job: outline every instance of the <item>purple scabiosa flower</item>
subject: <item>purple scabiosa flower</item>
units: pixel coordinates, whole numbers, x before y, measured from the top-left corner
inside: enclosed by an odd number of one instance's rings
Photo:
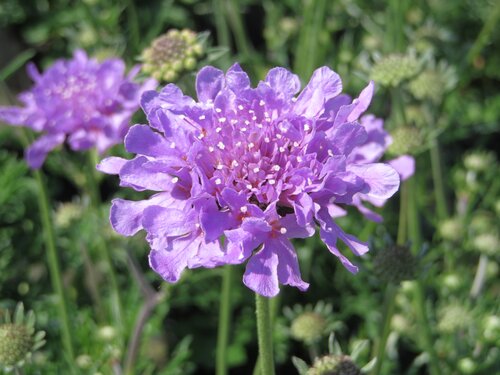
[[[367,163],[367,164],[378,162],[382,157],[387,149],[392,143],[392,138],[384,128],[384,121],[370,114],[367,114],[360,118],[360,123],[364,128],[367,134],[367,137],[365,142],[355,147],[348,157],[349,162],[360,164]],[[382,217],[363,205],[363,201],[369,202],[377,207],[381,207],[386,203],[387,199],[375,198],[361,192],[353,195],[353,203],[364,216],[373,221],[378,222],[382,222]],[[386,162],[398,172],[402,181],[406,180],[414,174],[415,168],[415,161],[413,157],[408,155],[402,155]],[[339,209],[336,216],[346,215],[346,211]]]
[[[21,107],[0,107],[0,120],[12,125],[29,127],[35,131],[44,133],[26,150],[26,158],[30,167],[36,169],[41,167],[48,153],[67,139],[69,145],[72,150],[79,151],[95,147],[101,153],[111,146],[121,142],[127,131],[131,117],[138,108],[141,94],[146,90],[154,89],[157,83],[153,80],[147,80],[142,84],[134,83],[133,79],[139,70],[138,66],[125,77],[125,63],[119,59],[109,59],[102,62],[89,58],[83,50],[77,50],[71,60],[58,60],[41,75],[33,64],[28,65],[28,73],[35,83],[33,89],[19,94],[19,100],[25,105]]]
[[[103,160],[98,167],[102,172],[119,175],[121,185],[138,190],[150,190],[158,192],[149,199],[137,202],[120,199],[113,200],[110,217],[113,228],[122,235],[130,236],[142,229],[146,230],[151,250],[149,258],[151,267],[167,281],[176,282],[185,268],[206,267],[247,262],[243,280],[246,286],[265,297],[275,296],[279,291],[279,284],[291,285],[305,291],[309,286],[301,277],[296,253],[290,239],[311,237],[318,226],[322,241],[350,272],[357,272],[357,267],[338,250],[337,243],[341,239],[357,256],[368,252],[367,244],[344,232],[331,217],[337,206],[353,204],[353,197],[360,192],[373,199],[386,200],[398,190],[400,177],[389,164],[356,161],[351,155],[356,147],[366,143],[367,131],[357,120],[370,104],[374,83],[369,84],[354,101],[342,94],[341,78],[327,67],[318,68],[300,94],[300,78],[283,68],[272,68],[264,80],[252,89],[248,75],[236,64],[225,73],[213,67],[205,67],[197,75],[196,86],[198,101],[186,96],[174,85],[168,85],[159,93],[152,91],[143,94],[142,104],[150,125],[133,125],[125,138],[125,148],[137,156],[131,160],[113,157]]]

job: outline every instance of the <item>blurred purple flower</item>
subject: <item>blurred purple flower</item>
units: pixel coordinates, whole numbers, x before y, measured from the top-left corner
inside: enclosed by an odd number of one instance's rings
[[[120,143],[127,132],[132,115],[139,108],[140,96],[144,91],[156,88],[155,80],[147,80],[142,84],[134,83],[133,79],[138,71],[138,66],[125,76],[125,63],[119,59],[108,59],[101,63],[94,59],[89,59],[84,51],[78,49],[71,60],[58,60],[41,75],[33,64],[28,65],[28,73],[35,83],[34,88],[19,95],[19,100],[25,105],[21,107],[0,107],[0,120],[12,125],[28,127],[43,134],[26,151],[26,158],[30,167],[35,169],[41,167],[48,153],[67,139],[71,149],[77,151],[85,150],[94,147],[101,153],[111,146]]]
[[[152,91],[143,94],[142,104],[150,125],[133,125],[125,139],[125,149],[138,155],[132,160],[111,157],[102,161],[98,169],[106,173],[119,175],[122,186],[159,192],[148,199],[136,202],[115,198],[111,210],[111,224],[119,234],[130,236],[145,228],[151,249],[150,266],[167,281],[176,282],[185,268],[206,267],[247,262],[243,281],[249,288],[264,296],[276,296],[281,283],[305,290],[309,285],[301,279],[297,256],[290,239],[311,237],[318,225],[321,239],[349,271],[357,273],[357,267],[337,249],[337,239],[343,241],[357,256],[368,252],[367,244],[344,232],[333,220],[332,215],[339,205],[353,205],[353,197],[360,193],[372,199],[386,200],[398,190],[400,177],[390,165],[357,160],[351,153],[367,141],[367,130],[356,121],[369,105],[373,92],[373,83],[369,84],[354,101],[342,93],[342,84],[339,76],[326,66],[316,70],[308,84],[297,97],[301,84],[297,76],[282,68],[273,68],[256,88],[251,88],[249,77],[237,64],[225,73],[212,67],[205,67],[198,74],[196,84],[198,102],[183,94],[175,85],[168,85],[159,93]],[[219,240],[225,235],[224,244]]]
[[[362,116],[359,123],[364,127],[367,134],[367,138],[365,142],[355,147],[348,158],[349,162],[358,163],[374,163],[379,161],[382,157],[387,149],[392,143],[392,138],[384,128],[384,121],[370,114]],[[364,216],[373,221],[378,222],[382,222],[382,217],[363,205],[363,201],[369,202],[377,207],[381,207],[386,203],[387,199],[376,198],[361,192],[353,195],[353,203]],[[414,158],[408,155],[403,155],[386,162],[398,172],[402,181],[406,180],[414,174],[415,168],[415,162]],[[345,215],[347,211],[339,210],[337,217]]]

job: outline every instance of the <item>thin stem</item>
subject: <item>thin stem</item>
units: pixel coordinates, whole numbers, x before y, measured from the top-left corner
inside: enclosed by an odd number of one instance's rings
[[[429,371],[431,375],[437,375],[441,373],[434,348],[434,339],[430,327],[427,314],[425,301],[424,284],[422,280],[418,279],[415,282],[415,288],[413,302],[418,325],[418,335],[424,351],[429,355]],[[411,198],[408,203],[408,224],[413,253],[418,253],[422,243],[420,228],[420,224],[418,220],[418,209],[416,200],[412,197],[416,196],[415,191],[415,177],[405,182],[408,186]]]
[[[432,174],[434,185],[434,190],[437,209],[438,216],[439,220],[445,220],[448,216],[448,210],[446,201],[446,197],[443,179],[443,174],[441,164],[441,160],[439,146],[437,139],[432,139],[430,148],[431,166]]]
[[[484,47],[488,44],[489,40],[495,29],[498,19],[500,16],[500,3],[497,2],[495,7],[493,4],[494,9],[489,13],[489,17],[483,26],[481,30],[469,52],[466,59],[468,63],[473,63],[475,59],[481,52]]]
[[[382,328],[380,339],[377,344],[375,350],[375,354],[377,359],[372,375],[380,375],[382,367],[385,357],[385,352],[387,341],[390,331],[390,327],[395,305],[395,299],[397,292],[397,287],[393,284],[388,284],[385,292],[384,301],[384,310],[383,314],[384,322]]]
[[[213,10],[216,30],[217,42],[219,46],[228,48],[229,50],[231,47],[230,32],[225,16],[225,11],[224,0],[213,0],[212,3]],[[229,58],[226,53],[223,58],[224,64],[229,66],[230,63]]]
[[[429,356],[429,373],[432,375],[438,375],[442,373],[440,370],[439,363],[437,360],[437,356],[434,347],[434,339],[430,327],[427,315],[425,300],[424,287],[422,282],[418,280],[415,286],[414,295],[414,303],[416,316],[419,328],[419,334],[425,351]]]
[[[222,278],[222,293],[220,303],[219,316],[218,333],[216,353],[216,375],[223,375],[227,374],[227,350],[231,316],[231,289],[232,267],[231,265],[226,265],[223,271]]]
[[[261,375],[274,375],[274,359],[272,339],[272,327],[270,315],[269,299],[256,293],[256,313],[257,327],[259,350],[259,356],[261,367]]]
[[[401,183],[400,195],[401,193],[400,200],[400,208],[399,217],[398,230],[397,241],[398,245],[402,245],[406,242],[407,236],[407,223],[408,217],[407,213],[408,205],[408,188],[405,182]]]
[[[52,286],[57,295],[59,300],[57,305],[58,309],[59,318],[61,322],[61,335],[63,347],[67,354],[72,366],[74,362],[74,352],[71,337],[71,333],[67,310],[67,303],[63,287],[58,255],[55,242],[55,232],[52,223],[49,206],[50,208],[45,182],[42,174],[40,170],[33,171],[38,187],[38,201],[40,209],[40,215],[43,227],[44,237],[47,253],[47,259],[49,267]]]
[[[114,319],[120,331],[120,337],[123,333],[123,318],[121,298],[111,255],[108,247],[101,236],[97,240],[97,245],[99,253],[104,259],[107,265],[108,270],[107,274],[110,282],[112,303],[112,311]],[[90,151],[88,154],[87,181],[87,187],[91,200],[91,206],[98,218],[99,216],[99,208],[101,203],[101,199],[97,181],[96,182],[94,156]]]

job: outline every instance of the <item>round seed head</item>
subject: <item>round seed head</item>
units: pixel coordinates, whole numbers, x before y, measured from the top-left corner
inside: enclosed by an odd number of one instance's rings
[[[395,245],[388,248],[387,250],[379,251],[374,258],[374,271],[381,281],[397,284],[405,280],[411,280],[415,278],[417,262],[415,258],[408,247]]]
[[[388,153],[395,155],[411,154],[415,154],[417,150],[421,147],[423,139],[422,135],[418,128],[409,126],[402,126],[396,128],[391,134],[393,139],[393,143],[389,146]]]
[[[382,58],[376,62],[372,69],[371,76],[374,81],[384,86],[392,87],[396,87],[403,81],[415,76],[419,70],[419,62],[413,57],[408,55],[392,54]]]
[[[318,341],[324,334],[327,326],[327,322],[325,318],[320,314],[315,312],[304,312],[295,318],[292,323],[291,327],[291,331],[292,337],[299,341],[303,341],[305,343],[312,343]]]
[[[361,375],[361,371],[352,360],[349,356],[345,355],[328,355],[323,357],[315,359],[313,366],[308,370],[307,375]]]

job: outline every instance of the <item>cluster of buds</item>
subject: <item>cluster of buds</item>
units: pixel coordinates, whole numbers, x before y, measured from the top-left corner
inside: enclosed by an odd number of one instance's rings
[[[349,356],[343,354],[339,355],[332,354],[317,358],[316,358],[312,367],[308,370],[307,375],[361,375],[361,371]]]
[[[374,81],[388,87],[395,87],[404,81],[409,79],[416,75],[419,71],[420,65],[416,58],[412,55],[390,54],[378,60],[372,68],[371,76]]]
[[[423,141],[423,137],[422,133],[419,128],[412,126],[399,126],[392,131],[391,135],[393,139],[393,143],[389,147],[387,151],[392,155],[415,154],[422,146]]]
[[[195,32],[187,29],[182,30],[172,29],[166,33],[155,39],[148,48],[143,51],[142,56],[143,64],[142,68],[143,72],[151,76],[159,81],[171,82],[177,79],[182,72],[192,70],[196,67],[197,60],[204,54],[204,48]]]

